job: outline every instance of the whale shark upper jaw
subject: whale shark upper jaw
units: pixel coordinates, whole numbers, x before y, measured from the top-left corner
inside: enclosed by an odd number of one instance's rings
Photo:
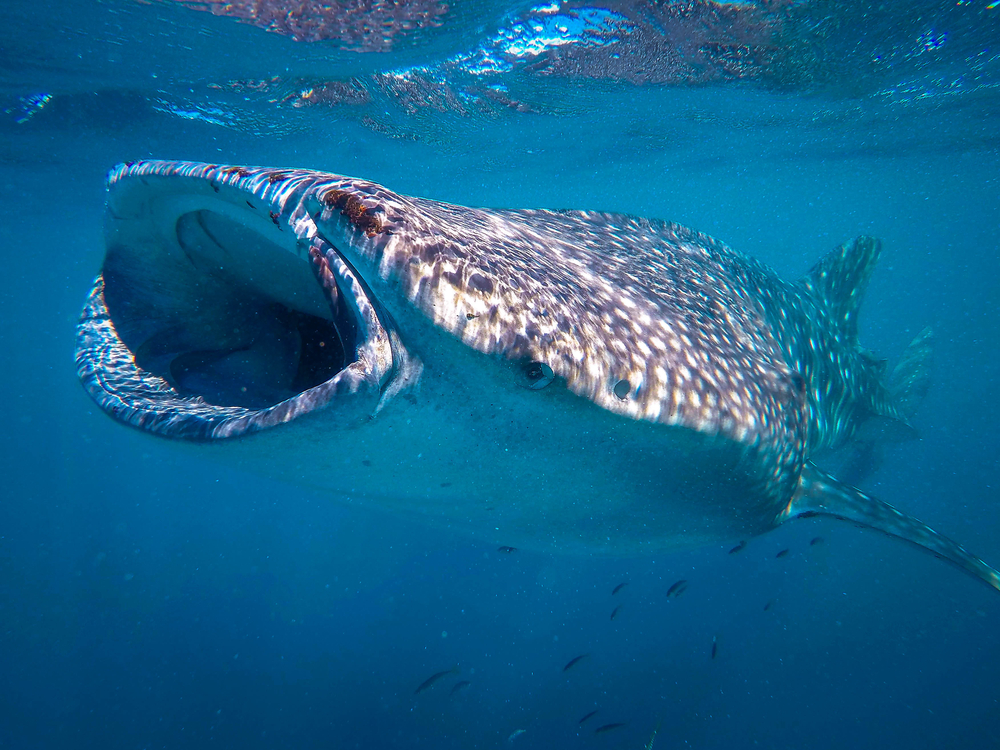
[[[87,391],[107,412],[131,425],[166,436],[200,439],[231,437],[273,426],[321,409],[339,409],[338,423],[346,426],[362,421],[376,411],[382,393],[389,391],[405,354],[361,277],[302,210],[303,180],[276,171],[258,172],[205,165],[164,175],[157,163],[146,163],[133,170],[123,164],[110,174],[105,236],[108,249],[104,266],[90,294],[78,329],[77,370]]]

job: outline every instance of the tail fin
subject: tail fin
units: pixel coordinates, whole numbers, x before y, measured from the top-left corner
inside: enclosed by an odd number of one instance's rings
[[[881,240],[868,236],[861,236],[826,255],[800,282],[830,313],[846,345],[856,345],[858,334],[858,311],[869,281],[882,249]]]
[[[933,331],[929,327],[924,329],[910,342],[888,380],[887,386],[898,409],[909,419],[914,415],[929,390],[933,360]]]
[[[931,381],[933,331],[928,327],[921,331],[909,344],[886,382],[884,391],[889,405],[905,420],[912,419],[926,395]],[[917,437],[915,430],[892,420],[874,418],[868,421],[857,433],[852,443],[845,449],[846,454],[836,473],[846,483],[856,485],[876,471],[884,461],[886,444]]]
[[[808,462],[803,470],[795,496],[779,520],[815,515],[828,515],[856,522],[912,543],[957,566],[1000,591],[1000,573],[969,553],[961,546],[911,517],[900,512],[891,506],[836,480]]]

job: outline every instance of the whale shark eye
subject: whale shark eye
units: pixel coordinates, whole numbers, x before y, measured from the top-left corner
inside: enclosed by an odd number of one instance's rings
[[[550,384],[554,378],[554,372],[548,365],[542,362],[534,361],[524,366],[522,370],[522,385],[533,390],[540,390]]]
[[[618,380],[613,389],[615,396],[621,400],[626,400],[631,390],[631,386],[628,380]]]

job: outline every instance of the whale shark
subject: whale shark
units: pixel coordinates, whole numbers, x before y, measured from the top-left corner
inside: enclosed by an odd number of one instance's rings
[[[104,263],[86,302],[77,331],[76,364],[84,389],[107,414],[144,433],[169,438],[248,469],[331,492],[344,501],[364,503],[503,543],[570,551],[652,552],[748,538],[798,517],[825,515],[846,519],[916,544],[1000,590],[1000,574],[953,541],[821,468],[823,456],[854,445],[913,438],[912,415],[926,384],[930,335],[920,334],[894,372],[858,342],[858,311],[883,245],[863,235],[829,252],[804,278],[788,283],[759,261],[680,224],[614,213],[471,208],[402,195],[373,182],[323,172],[165,161],[119,164],[107,177]]]

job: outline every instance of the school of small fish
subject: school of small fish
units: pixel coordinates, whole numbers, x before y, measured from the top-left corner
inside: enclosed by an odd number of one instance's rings
[[[437,672],[431,675],[416,688],[414,695],[422,693],[447,676],[460,674],[459,666]],[[687,579],[679,579],[666,590],[666,599],[677,599],[687,590],[689,583]],[[628,722],[614,721],[597,726],[593,731],[593,735],[602,735],[626,727]],[[468,690],[472,684],[470,680],[463,679],[453,683],[448,695],[453,697]],[[588,652],[573,656],[562,668],[563,673],[568,672],[590,656]],[[600,708],[592,708],[580,717],[576,725],[581,727],[600,712]],[[719,634],[713,634],[710,648],[710,659],[715,661],[719,653]],[[611,596],[616,596],[630,584],[628,580],[617,583],[611,590]],[[728,550],[728,554],[732,555],[743,551],[747,546],[747,541],[741,540],[737,545]],[[654,740],[660,728],[659,722],[644,746],[648,750],[652,749]],[[512,743],[521,735],[525,733],[526,729],[516,729],[508,737],[508,743]],[[824,537],[816,536],[810,540],[809,547],[815,547],[825,543]],[[774,555],[777,560],[786,557],[791,553],[791,548],[783,548]],[[622,609],[622,604],[617,604],[611,611],[610,619],[614,621]],[[496,550],[507,555],[515,552],[516,548],[508,546],[501,546]],[[768,611],[774,606],[777,600],[772,598],[764,604],[763,610]]]

